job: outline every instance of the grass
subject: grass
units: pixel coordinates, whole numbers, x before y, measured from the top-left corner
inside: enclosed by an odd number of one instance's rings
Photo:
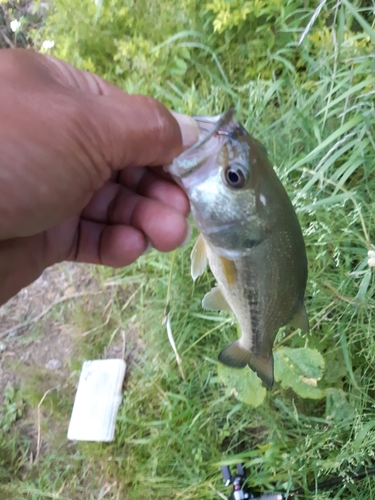
[[[354,6],[346,2],[326,6],[326,31],[321,26],[306,36],[296,59],[290,58],[291,45],[269,57],[285,66],[280,74],[253,80],[240,79],[230,54],[194,41],[187,36],[187,25],[177,23],[181,32],[154,53],[174,45],[190,50],[187,79],[169,72],[152,82],[139,78],[141,71],[116,77],[115,66],[105,70],[108,76],[128,90],[150,93],[176,109],[197,114],[217,114],[233,101],[246,128],[264,143],[298,213],[307,246],[309,269],[306,303],[312,330],[307,336],[287,328],[280,331],[276,345],[317,349],[325,359],[325,372],[319,384],[326,396],[319,400],[300,399],[292,390],[276,385],[258,409],[239,402],[218,379],[217,353],[236,336],[236,324],[229,315],[203,312],[200,300],[215,281],[208,272],[193,285],[189,273],[189,254],[193,243],[170,256],[152,252],[130,267],[116,272],[97,268],[96,275],[106,292],[88,302],[79,299],[68,315],[62,313],[60,321],[71,322],[80,333],[92,331],[85,336],[76,335],[74,353],[70,361],[71,375],[63,380],[46,380],[44,372],[38,372],[6,401],[2,419],[11,426],[0,438],[0,498],[117,499],[218,499],[230,494],[223,486],[218,465],[243,461],[248,468],[250,488],[288,492],[300,486],[305,490],[300,498],[375,499],[375,482],[370,476],[355,483],[350,474],[373,464],[375,441],[375,390],[374,279],[367,265],[367,252],[373,242],[375,177],[374,82],[373,43],[370,30],[372,2]],[[119,413],[114,444],[67,444],[65,434],[80,363],[87,358],[106,356],[112,345],[120,340],[123,331],[130,363],[122,404]],[[33,415],[45,390],[57,386],[44,399],[41,426],[43,444],[37,462],[30,461],[34,440],[28,429],[36,427]],[[173,337],[182,363],[179,368],[162,322],[168,301]],[[340,476],[344,482],[328,491],[320,491],[318,483],[332,476]],[[195,84],[188,80],[195,60],[199,68],[205,65],[205,72]],[[46,32],[61,36],[63,29],[53,18]],[[67,51],[67,39],[65,57],[79,64],[79,54]],[[138,47],[146,68],[154,60]],[[117,281],[116,293],[108,294],[107,281]],[[305,27],[313,13],[312,9],[304,11]],[[110,15],[103,9],[98,19]]]

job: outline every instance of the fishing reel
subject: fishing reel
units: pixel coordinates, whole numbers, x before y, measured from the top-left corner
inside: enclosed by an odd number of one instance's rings
[[[239,463],[236,465],[237,473],[232,476],[229,466],[222,466],[221,469],[223,477],[225,482],[225,486],[233,485],[233,490],[227,500],[290,500],[295,499],[298,495],[303,494],[303,488],[298,488],[286,494],[278,493],[260,493],[250,491],[246,485],[245,487],[246,475],[243,464]],[[320,490],[327,490],[338,486],[343,483],[343,477],[338,476],[316,484],[314,483],[307,486],[307,490],[311,492],[316,491],[317,487]],[[375,475],[375,466],[373,467],[364,467],[356,472],[349,473],[348,476],[353,480],[360,480],[367,477]]]
[[[246,479],[246,475],[245,470],[242,464],[240,463],[236,464],[237,473],[232,476],[229,466],[226,465],[221,467],[222,474],[225,482],[225,486],[233,485],[233,490],[227,500],[286,500],[285,495],[279,493],[261,494],[261,496],[256,496],[255,497],[256,493],[250,491],[244,484]]]

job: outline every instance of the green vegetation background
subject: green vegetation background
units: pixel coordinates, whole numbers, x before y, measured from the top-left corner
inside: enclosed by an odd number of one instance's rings
[[[16,420],[23,413],[25,396],[9,389],[3,412],[2,457],[2,482],[6,498],[217,499],[230,492],[223,487],[218,465],[242,460],[251,472],[249,484],[253,489],[290,491],[338,474],[345,482],[332,493],[305,490],[301,498],[375,498],[375,483],[369,478],[353,485],[350,474],[374,463],[375,393],[374,281],[366,258],[374,237],[375,96],[374,1],[250,0],[189,0],[172,2],[167,0],[52,0],[44,26],[33,35],[41,51],[44,39],[54,40],[53,54],[79,67],[96,72],[129,92],[152,95],[173,109],[190,114],[217,115],[233,103],[244,126],[267,147],[268,153],[298,212],[308,252],[309,270],[306,304],[312,329],[309,335],[285,327],[275,341],[282,372],[273,390],[260,395],[256,380],[253,393],[247,394],[241,379],[218,371],[217,353],[236,337],[236,324],[229,315],[203,312],[199,302],[214,282],[209,272],[193,286],[189,273],[189,247],[170,255],[151,253],[122,271],[96,270],[101,280],[116,279],[135,294],[130,308],[119,302],[112,304],[112,315],[108,323],[84,340],[75,367],[86,356],[102,356],[106,346],[118,331],[136,327],[143,343],[142,353],[131,367],[118,420],[116,442],[110,445],[82,444],[71,449],[63,445],[40,458],[33,467],[27,465],[29,443],[16,428]],[[61,390],[58,402],[51,400],[49,419],[69,419],[74,379],[68,391]],[[161,322],[168,295],[172,330],[181,361],[180,368]],[[80,318],[83,331],[103,323],[99,314]],[[302,358],[292,356],[300,351]]]

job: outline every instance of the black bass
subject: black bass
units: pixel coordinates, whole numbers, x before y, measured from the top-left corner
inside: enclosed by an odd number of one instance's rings
[[[233,109],[224,114],[213,118],[195,117],[204,136],[200,141],[180,155],[169,168],[170,173],[186,192],[190,200],[193,218],[201,234],[192,252],[191,272],[194,280],[203,273],[208,262],[218,285],[205,295],[202,304],[205,309],[233,311],[241,327],[242,336],[219,354],[219,361],[230,367],[243,368],[248,364],[268,387],[272,387],[274,379],[272,347],[279,328],[289,323],[308,332],[309,327],[304,302],[304,295],[307,278],[307,257],[301,229],[290,199],[269,162],[265,148],[236,122]]]

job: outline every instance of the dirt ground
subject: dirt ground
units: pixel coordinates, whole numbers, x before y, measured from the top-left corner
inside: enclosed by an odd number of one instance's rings
[[[110,358],[123,358],[126,364],[125,388],[134,364],[142,358],[145,346],[140,334],[138,323],[132,319],[131,304],[138,294],[141,284],[134,287],[130,284],[124,285],[115,277],[104,281],[101,273],[92,266],[67,262],[46,269],[40,278],[0,308],[0,413],[6,405],[7,384],[19,395],[16,404],[21,404],[22,412],[14,427],[22,438],[19,442],[28,442],[27,456],[19,472],[21,477],[26,477],[40,466],[43,473],[48,475],[49,465],[53,468],[56,464],[53,457],[72,456],[77,452],[76,443],[67,440],[67,432],[82,361],[87,359]],[[106,477],[92,478],[90,467],[85,465],[85,476],[80,479],[72,475],[72,481],[81,480],[80,486],[85,490],[95,484],[96,499],[108,486]],[[15,498],[6,490],[6,497],[2,497],[0,487],[0,498]]]
[[[133,290],[132,286],[124,286],[115,282],[99,283],[95,276],[94,266],[67,262],[47,268],[37,280],[0,307],[0,407],[4,396],[4,391],[7,385],[18,386],[27,378],[35,373],[50,372],[51,379],[67,379],[72,371],[68,363],[77,358],[75,348],[86,336],[88,344],[97,345],[99,340],[89,336],[94,332],[107,325],[111,321],[110,331],[117,329],[118,333],[103,347],[99,347],[99,358],[125,358],[127,365],[127,378],[133,364],[138,362],[144,351],[145,346],[139,330],[139,326],[131,321],[126,323],[126,334],[121,325],[125,314],[124,308],[131,307],[132,299],[136,300],[138,287]],[[78,310],[83,317],[77,319],[75,315]],[[113,306],[115,302],[120,306],[115,310]]]
[[[4,390],[8,383],[18,384],[23,373],[33,368],[43,368],[63,375],[67,368],[66,364],[71,355],[73,337],[77,333],[71,323],[63,321],[55,313],[57,308],[83,298],[98,294],[98,285],[92,274],[91,267],[73,263],[65,263],[47,268],[37,281],[26,288],[0,308],[0,396],[2,400]],[[17,370],[14,366],[23,368]]]

